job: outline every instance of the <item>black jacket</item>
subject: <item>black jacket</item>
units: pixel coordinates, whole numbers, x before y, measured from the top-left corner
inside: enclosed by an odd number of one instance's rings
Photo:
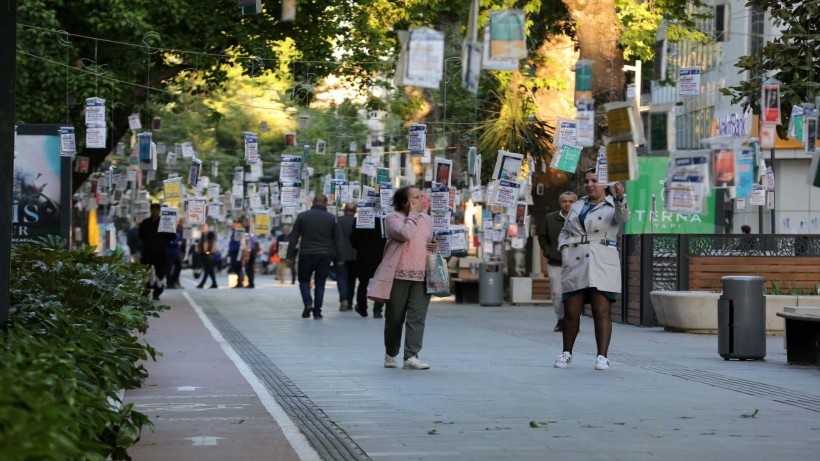
[[[355,269],[357,277],[372,278],[382,260],[384,250],[386,243],[386,239],[382,237],[381,232],[382,219],[377,217],[376,222],[375,229],[365,229],[353,228],[350,239],[350,243],[357,251],[357,257]]]
[[[149,217],[142,221],[139,227],[139,237],[142,242],[141,262],[146,263],[151,263],[155,261],[163,261],[167,258],[166,254],[166,250],[171,241],[176,237],[176,233],[159,233],[158,230],[160,219],[154,221]]]
[[[296,247],[298,243],[300,254],[328,254],[335,259],[343,254],[342,243],[342,233],[335,216],[327,211],[326,207],[315,205],[309,210],[299,213],[293,226],[290,236],[287,254],[288,259],[294,259],[296,254]]]

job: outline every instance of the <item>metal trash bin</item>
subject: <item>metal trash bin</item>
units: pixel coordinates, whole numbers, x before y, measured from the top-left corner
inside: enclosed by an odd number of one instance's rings
[[[757,276],[727,276],[721,278],[723,286],[723,293],[718,300],[718,352],[725,360],[734,359],[744,360],[751,359],[763,359],[766,354],[766,300],[763,294],[763,288],[766,278]]]
[[[481,262],[479,269],[479,304],[483,306],[499,306],[503,304],[503,279],[502,262]]]

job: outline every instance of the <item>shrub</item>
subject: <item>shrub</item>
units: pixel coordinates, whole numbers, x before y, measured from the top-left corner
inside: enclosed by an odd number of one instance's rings
[[[120,403],[118,392],[140,386],[148,375],[140,360],[156,359],[156,350],[135,335],[147,331],[149,317],[157,317],[167,306],[154,305],[143,288],[148,275],[144,266],[124,264],[121,254],[101,257],[89,248],[64,251],[64,241],[52,238],[14,250],[12,255],[10,321],[6,331],[0,331],[0,457],[4,461],[31,460],[81,460],[128,459],[127,448],[137,442],[142,428],[152,426],[146,416],[133,410],[132,405],[117,407],[112,402]]]

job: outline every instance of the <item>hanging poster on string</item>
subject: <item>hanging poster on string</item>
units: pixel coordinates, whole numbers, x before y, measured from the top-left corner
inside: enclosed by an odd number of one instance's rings
[[[424,124],[413,123],[409,128],[408,143],[408,149],[411,155],[421,155],[424,153],[426,142],[426,125]]]
[[[452,165],[452,161],[444,158],[436,157],[434,164],[435,173],[434,178],[434,184],[448,187],[450,186]]]
[[[575,173],[581,156],[582,149],[580,146],[564,145],[554,154],[549,167],[571,173]]]
[[[762,84],[761,105],[761,123],[780,124],[781,120],[780,98],[781,82],[775,79],[769,79]]]
[[[280,197],[281,206],[286,207],[299,207],[301,204],[300,198],[301,188],[301,182],[288,180],[281,182]]]
[[[158,228],[158,232],[163,233],[176,233],[177,224],[178,218],[178,208],[174,207],[161,207],[160,212],[160,220]]]
[[[430,200],[430,207],[431,211],[449,211],[449,198],[450,194],[449,192],[449,188],[445,186],[436,186],[431,189]]]
[[[424,88],[438,89],[442,78],[444,54],[444,33],[425,27],[416,27],[409,30],[409,39],[407,45],[407,65],[404,78],[404,84]]]
[[[694,96],[699,96],[700,90],[701,71],[700,67],[686,67],[679,70],[678,89],[678,95],[683,97]]]
[[[66,157],[73,157],[76,153],[76,149],[75,130],[73,126],[63,126],[59,128],[60,142],[60,155]]]
[[[515,59],[523,59],[527,57],[526,34],[525,14],[523,10],[517,9],[507,9],[505,10],[494,10],[490,12],[490,41],[484,43],[490,47],[490,56],[494,58]]]
[[[576,126],[577,129],[576,140],[577,145],[584,147],[590,147],[594,146],[595,120],[594,100],[582,100],[576,103],[576,109],[577,113]]]
[[[515,207],[516,208],[520,189],[520,184],[515,181],[510,181],[502,180],[498,182],[497,189],[494,190],[494,200],[492,204],[508,208]]]
[[[369,201],[365,202],[363,201],[358,203],[356,211],[356,228],[363,229],[375,229],[376,204]]]
[[[298,182],[301,178],[301,157],[293,155],[282,155],[280,165],[280,181],[294,181]]]
[[[258,141],[258,137],[256,133],[250,132],[243,132],[244,136],[244,143],[245,159],[246,163],[250,165],[255,164],[259,160]]]
[[[499,150],[495,167],[493,174],[492,179],[516,181],[521,170],[523,159],[523,155],[521,154]]]
[[[206,221],[206,201],[203,199],[188,199],[186,203],[186,222],[190,225],[204,225]]]

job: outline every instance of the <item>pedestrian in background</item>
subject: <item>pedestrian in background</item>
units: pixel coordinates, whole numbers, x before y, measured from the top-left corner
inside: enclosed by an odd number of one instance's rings
[[[612,330],[610,314],[611,303],[615,301],[617,293],[621,292],[621,276],[618,243],[619,226],[630,219],[630,212],[626,202],[624,185],[620,183],[613,184],[613,196],[607,194],[607,187],[599,184],[594,168],[584,173],[584,187],[587,194],[572,206],[559,236],[558,246],[562,253],[562,299],[564,303],[563,351],[553,365],[557,368],[567,368],[571,362],[574,343],[578,333],[580,318],[585,301],[592,305],[597,352],[595,370],[607,370],[611,366],[607,356]]]
[[[355,291],[356,276],[355,269],[357,257],[357,250],[351,245],[350,238],[351,234],[355,225],[356,204],[352,203],[344,204],[343,215],[337,218],[338,223],[342,234],[342,254],[337,258],[345,263],[336,267],[337,285],[339,291],[340,307],[340,311],[350,311],[353,300]]]
[[[246,232],[246,237],[241,248],[241,255],[245,274],[248,283],[244,286],[251,289],[255,288],[254,279],[255,281],[255,265],[260,251],[260,246],[258,236],[250,233],[250,223],[246,222],[245,228]],[[242,286],[241,279],[238,279],[237,285]]]
[[[151,278],[148,283],[153,292],[152,296],[154,300],[159,300],[160,294],[164,291],[167,266],[167,256],[166,251],[169,244],[175,237],[175,233],[159,232],[161,206],[158,202],[150,204],[150,216],[141,222],[138,233],[143,246],[140,261],[143,264],[150,265],[153,269],[153,273]]]
[[[176,228],[176,232],[168,247],[166,252],[167,256],[167,265],[166,286],[170,289],[181,288],[179,281],[179,277],[182,266],[182,258],[184,245],[185,241],[183,237],[183,220],[179,219]]]
[[[356,302],[355,311],[363,317],[368,317],[368,307],[367,290],[370,280],[374,275],[383,258],[384,251],[387,240],[383,234],[383,219],[377,216],[374,230],[354,227],[350,237],[350,242],[357,252],[357,256],[355,268],[355,274],[358,280],[358,287],[356,293]],[[373,313],[373,318],[382,318],[384,302],[374,302]]]
[[[241,254],[241,249],[245,235],[241,220],[235,219],[233,223],[228,246],[229,269],[228,273],[234,273],[237,277],[237,282],[232,288],[243,288],[243,266],[244,266]]]
[[[139,229],[140,221],[135,220],[132,227],[129,230],[127,236],[127,245],[128,245],[132,263],[140,263],[140,255],[142,251],[142,242],[139,236]]]
[[[402,329],[405,328],[404,355],[403,367],[407,369],[422,370],[431,368],[417,356],[422,347],[425,324],[430,297],[426,289],[426,264],[428,253],[437,250],[437,243],[432,242],[433,230],[431,217],[424,213],[427,208],[424,196],[416,186],[403,186],[396,191],[393,198],[394,211],[386,218],[387,240],[383,259],[374,276],[368,291],[368,298],[378,302],[386,302],[384,337],[385,351],[384,368],[397,368],[396,358],[401,348]]]
[[[553,331],[561,331],[563,327],[564,308],[561,296],[561,280],[562,264],[561,253],[558,249],[558,242],[559,234],[564,225],[567,216],[572,206],[577,200],[577,196],[574,192],[568,191],[559,195],[559,210],[546,215],[542,234],[538,236],[543,255],[547,260],[547,272],[550,283],[551,297],[557,321]]]
[[[199,253],[203,269],[202,279],[197,288],[203,288],[209,276],[212,281],[210,288],[218,288],[215,276],[215,262],[214,262],[217,251],[216,238],[216,233],[213,231],[209,231],[200,241]]]
[[[299,255],[298,272],[299,286],[304,306],[301,318],[309,318],[312,312],[314,319],[323,319],[322,308],[326,280],[330,271],[331,262],[334,256],[342,254],[341,242],[342,236],[335,216],[327,211],[328,198],[323,194],[317,194],[313,200],[313,204],[311,209],[298,214],[289,239],[287,254],[288,261],[292,267],[295,261],[297,244],[299,247]],[[314,297],[311,299],[310,280],[314,277]],[[341,265],[345,261],[336,261]]]
[[[289,270],[291,277],[291,284],[295,284],[297,276],[297,267],[286,258],[281,261],[279,276],[280,283],[285,284],[285,269]],[[282,245],[284,243],[288,243],[291,235],[291,226],[286,226],[282,229],[282,233],[277,238],[277,252],[281,251]],[[294,248],[294,262],[298,254],[298,248]]]

